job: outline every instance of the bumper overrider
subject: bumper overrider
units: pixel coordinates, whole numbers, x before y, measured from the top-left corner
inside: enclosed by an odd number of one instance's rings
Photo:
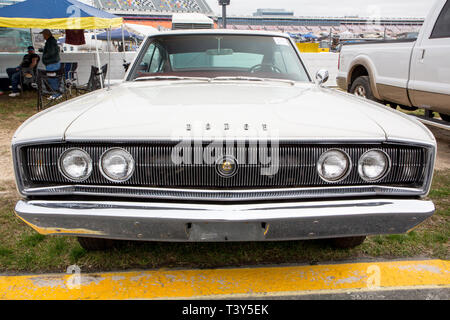
[[[345,237],[378,234],[398,234],[407,232],[434,214],[435,208],[431,201],[408,199],[376,199],[368,200],[341,200],[279,203],[237,204],[205,204],[92,201],[63,201],[23,200],[18,202],[15,209],[18,216],[41,234],[58,234],[126,240],[207,242],[224,241],[266,241],[311,239]]]

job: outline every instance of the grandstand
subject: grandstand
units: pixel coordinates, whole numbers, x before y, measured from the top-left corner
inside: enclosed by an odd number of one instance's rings
[[[282,9],[257,9],[253,16],[227,16],[227,28],[241,30],[261,30],[300,33],[311,33],[318,35],[330,32],[334,34],[351,33],[359,37],[365,34],[378,34],[390,36],[394,36],[401,33],[418,31],[424,22],[423,18],[383,18],[376,21],[370,18],[352,17],[304,17],[294,16],[294,12]],[[101,9],[123,17],[126,22],[141,23],[161,29],[172,29],[171,18],[174,13],[198,13],[203,14],[213,19],[218,26],[222,25],[222,18],[213,12],[205,0],[84,0]]]
[[[377,33],[383,33],[386,31],[387,36],[405,32],[413,32],[418,31],[423,24],[424,19],[420,18],[385,18],[375,21],[373,19],[354,17],[298,17],[266,16],[262,17],[258,16],[229,16],[227,19],[227,28],[241,30],[261,30],[276,31],[298,33],[309,33],[318,34],[331,32],[336,34],[347,32],[356,34]],[[219,25],[223,24],[220,16],[218,20]]]
[[[137,14],[144,13],[148,14],[153,13],[171,13],[175,12],[184,13],[200,13],[208,15],[215,15],[205,0],[93,0],[92,2],[95,7],[116,14],[126,13],[127,14]]]

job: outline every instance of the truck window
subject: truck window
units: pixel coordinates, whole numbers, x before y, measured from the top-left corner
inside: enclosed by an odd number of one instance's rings
[[[439,16],[432,33],[430,38],[446,38],[450,37],[450,0],[449,0],[445,5],[442,11]]]

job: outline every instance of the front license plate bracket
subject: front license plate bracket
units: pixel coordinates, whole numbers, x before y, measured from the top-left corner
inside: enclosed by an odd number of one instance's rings
[[[190,241],[202,242],[231,241],[260,241],[265,239],[266,227],[266,223],[256,222],[199,222],[195,223],[189,223],[187,226],[187,230]]]

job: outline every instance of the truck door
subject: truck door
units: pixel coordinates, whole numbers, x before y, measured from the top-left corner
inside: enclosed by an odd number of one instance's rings
[[[450,115],[450,0],[437,1],[436,5],[428,17],[423,27],[416,45],[413,50],[411,64],[410,80],[408,86],[410,98],[414,106],[421,107],[445,114]]]

